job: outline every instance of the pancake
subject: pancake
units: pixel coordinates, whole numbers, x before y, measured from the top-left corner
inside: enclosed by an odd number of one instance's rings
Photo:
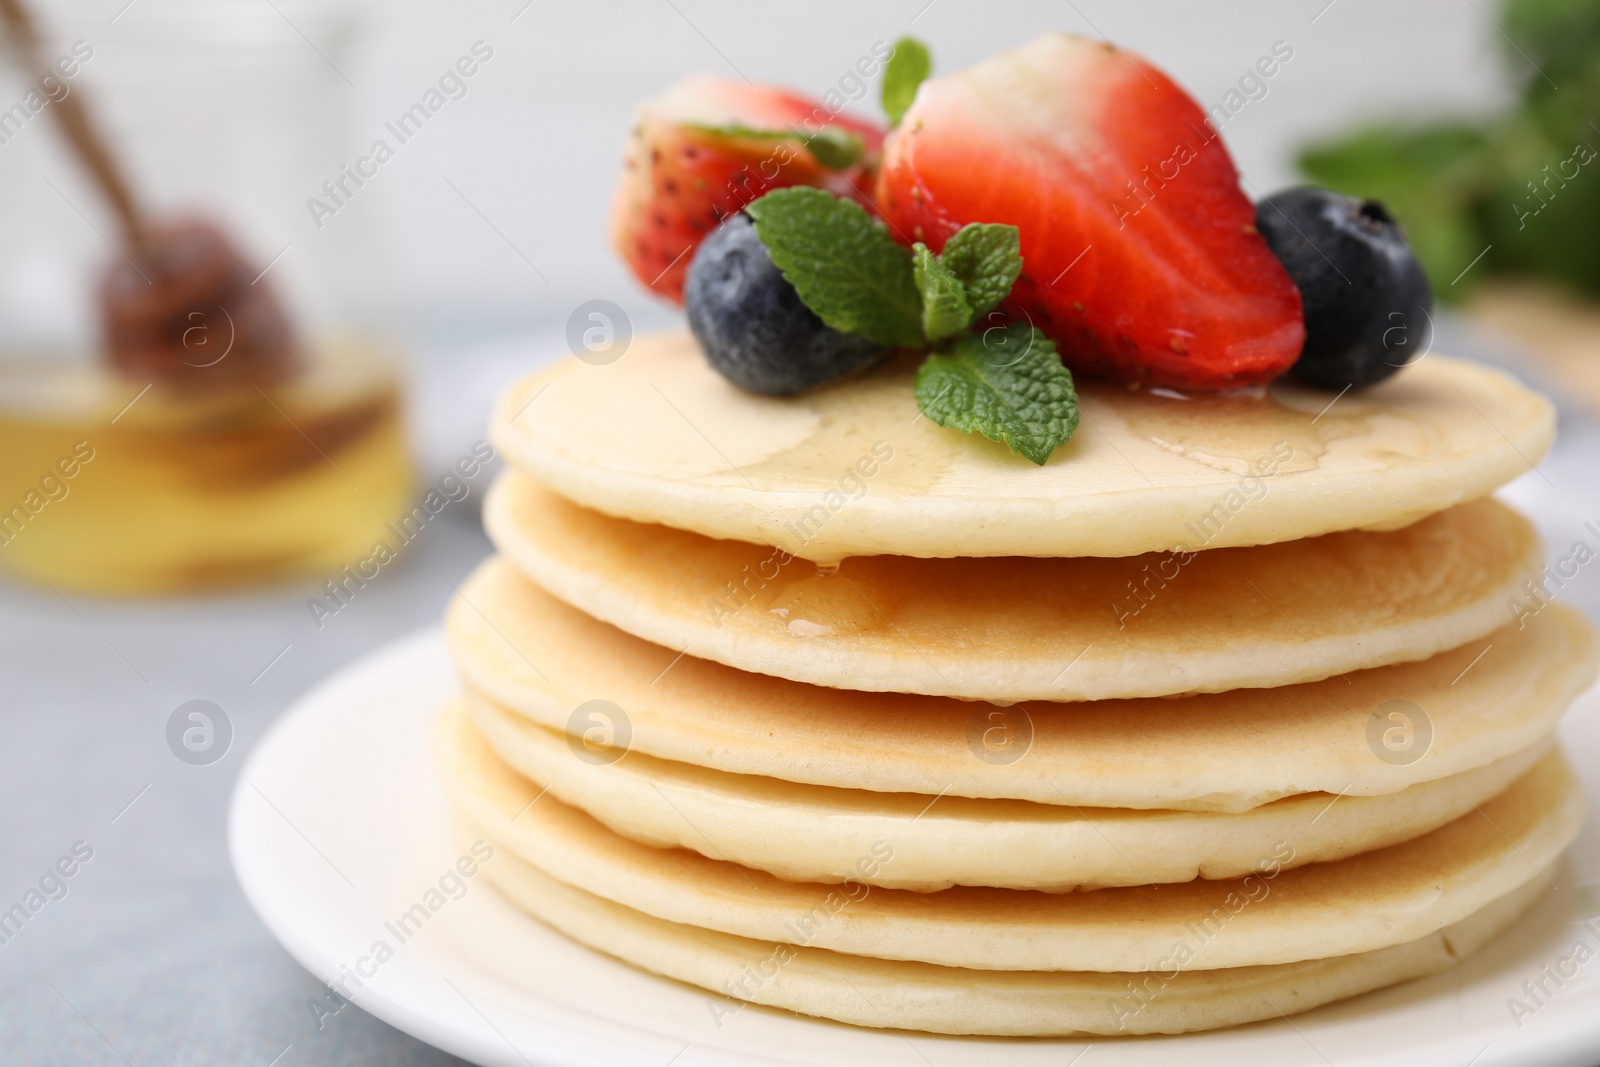
[[[793,1012],[862,1026],[949,1034],[1007,1036],[1126,1035],[1192,1032],[1279,1017],[1450,968],[1475,953],[1527,911],[1548,887],[1538,876],[1462,921],[1413,941],[1364,953],[1265,966],[1152,973],[1060,971],[986,971],[850,955],[745,938],[659,919],[571,887],[501,850],[481,874],[517,906],[576,941],[641,968],[721,994],[706,1004],[718,1026],[741,1007],[732,997]]]
[[[688,849],[799,882],[847,882],[927,892],[963,885],[1051,891],[1242,877],[1282,841],[1293,841],[1294,857],[1280,860],[1285,867],[1339,859],[1417,837],[1461,816],[1503,791],[1549,748],[1549,740],[1472,771],[1379,797],[1344,797],[1319,793],[1288,797],[1240,814],[1127,810],[834,789],[721,772],[630,753],[612,763],[573,758],[583,743],[480,702],[467,705],[483,738],[504,764],[628,838],[653,846]],[[895,862],[863,872],[860,861],[886,842],[893,846]]]
[[[1281,542],[1357,527],[1394,528],[1489,492],[1538,463],[1554,439],[1555,415],[1550,402],[1499,371],[1433,354],[1380,385],[1338,397],[1279,381],[1264,398],[1155,395],[1081,380],[1082,426],[1042,469],[994,442],[944,429],[919,416],[910,383],[915,361],[896,364],[798,398],[776,399],[741,392],[710,369],[686,331],[636,338],[625,357],[604,367],[566,360],[508,387],[495,408],[490,439],[510,463],[570,499],[614,516],[755,543],[781,545],[799,556],[828,563],[850,556],[892,553],[915,556],[1109,556]]]
[[[1313,792],[1373,796],[1467,771],[1529,747],[1552,732],[1565,707],[1596,677],[1596,642],[1587,622],[1579,612],[1559,605],[1433,658],[1277,689],[1072,704],[1029,702],[1007,709],[938,697],[839,690],[740,671],[640,640],[578,611],[544,592],[497,556],[465,580],[447,615],[446,630],[453,659],[469,690],[546,727],[565,731],[575,708],[592,699],[606,699],[626,711],[633,752],[725,771],[832,787],[1100,807],[1244,811],[1280,797]],[[1424,710],[1427,736],[1414,738],[1419,758],[1374,759],[1369,735],[1375,710],[1396,701]]]
[[[784,880],[685,850],[647,847],[615,834],[579,809],[546,795],[501,764],[458,712],[441,718],[437,750],[441,770],[458,813],[491,841],[555,879],[655,917],[763,941],[790,942],[851,954],[988,970],[1156,971],[1178,941],[1188,940],[1195,951],[1187,969],[1211,969],[1287,962],[1367,951],[1413,940],[1461,920],[1540,875],[1569,846],[1583,822],[1584,802],[1561,755],[1553,752],[1509,787],[1452,823],[1414,841],[1338,862],[1286,868],[1302,841],[1303,822],[1258,856],[1242,879],[1063,893],[963,887],[932,893]],[[891,838],[861,857],[889,869],[903,861],[898,839]]]
[[[511,471],[492,487],[485,504],[485,527],[498,549],[531,579],[569,605],[641,638],[745,670],[845,689],[918,693],[997,701],[1106,699],[1287,685],[1430,656],[1483,637],[1508,622],[1507,605],[1540,565],[1543,549],[1528,522],[1490,498],[1467,503],[1391,532],[1348,531],[1285,544],[1218,549],[1181,556],[1073,559],[856,557],[829,572],[764,547],[609,517],[574,504]]]

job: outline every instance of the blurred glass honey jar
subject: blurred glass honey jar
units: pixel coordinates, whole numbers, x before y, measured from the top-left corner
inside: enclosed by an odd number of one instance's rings
[[[368,548],[409,495],[411,484],[401,420],[399,386],[391,365],[370,348],[353,344],[325,346],[295,374],[265,386],[194,392],[150,383],[143,387],[97,367],[9,366],[0,378],[0,565],[21,575],[67,587],[114,592],[160,592],[259,582],[294,573],[325,570]]]
[[[65,588],[124,593],[151,593],[248,584],[330,567],[369,548],[411,493],[412,481],[403,427],[399,329],[372,219],[354,211],[320,227],[303,206],[348,143],[339,117],[348,85],[338,67],[352,32],[349,16],[324,7],[294,12],[297,30],[276,15],[215,6],[170,9],[95,43],[47,40],[16,0],[0,0],[16,61],[7,93],[54,78],[43,110],[56,112],[55,128],[34,118],[1,146],[0,197],[38,210],[8,213],[0,225],[0,569]],[[54,53],[75,56],[74,79],[64,81]],[[84,105],[85,86],[95,92],[93,117]]]

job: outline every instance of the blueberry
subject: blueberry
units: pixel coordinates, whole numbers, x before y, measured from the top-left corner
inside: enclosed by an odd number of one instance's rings
[[[1256,205],[1256,225],[1301,292],[1307,336],[1301,355],[1288,373],[1311,385],[1332,390],[1369,386],[1387,378],[1426,349],[1431,335],[1432,294],[1429,281],[1399,226],[1380,202],[1350,197],[1314,187],[1297,187],[1274,194]]]
[[[684,300],[690,327],[711,365],[734,384],[753,392],[778,396],[793,395],[839,378],[882,358],[886,348],[866,339],[829,328],[804,303],[771,259],[748,217],[741,213],[730,218],[704,239],[688,269]]]

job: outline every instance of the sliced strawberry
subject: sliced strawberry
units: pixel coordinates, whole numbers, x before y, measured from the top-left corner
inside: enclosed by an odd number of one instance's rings
[[[642,105],[630,138],[612,208],[611,241],[638,279],[661,295],[681,303],[685,273],[694,248],[718,223],[773,188],[796,185],[818,186],[868,204],[872,180],[870,168],[881,147],[884,132],[873,125],[830,112],[823,104],[785,91],[720,77],[697,75]],[[859,138],[859,157],[845,166],[826,167],[818,159],[840,162],[826,147],[836,147],[842,134]],[[824,139],[808,149],[808,138],[826,128]]]
[[[1213,390],[1266,382],[1285,372],[1301,352],[1304,330],[1299,292],[1253,225],[1254,211],[1225,148],[1194,101],[1150,63],[1102,42],[1056,33],[952,76],[926,82],[886,145],[877,184],[879,209],[904,240],[922,240],[936,249],[965,222],[1009,223],[1019,227],[1024,271],[1004,307],[1030,320],[1057,342],[1068,365],[1083,372],[1151,386]]]

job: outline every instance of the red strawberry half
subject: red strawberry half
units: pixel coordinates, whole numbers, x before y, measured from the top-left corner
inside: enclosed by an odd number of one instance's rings
[[[1241,191],[1234,165],[1197,104],[1170,79],[1143,59],[1101,42],[1057,33],[955,75],[923,83],[909,111],[886,143],[877,186],[879,208],[899,235],[937,248],[965,222],[1007,223],[1018,226],[1025,267],[1005,307],[1055,339],[1067,365],[1086,373],[1155,386],[1215,390],[1266,382],[1285,372],[1301,352],[1304,330],[1299,292],[1254,226],[1254,208]]]
[[[694,247],[723,220],[773,188],[797,185],[819,186],[866,203],[871,192],[871,164],[876,160],[884,135],[880,128],[830,112],[820,103],[785,91],[720,77],[700,76],[685,80],[641,107],[629,142],[611,213],[612,242],[639,280],[666,298],[681,303],[685,275]],[[858,137],[859,152],[840,152],[841,144]],[[826,128],[821,141],[810,138]]]

